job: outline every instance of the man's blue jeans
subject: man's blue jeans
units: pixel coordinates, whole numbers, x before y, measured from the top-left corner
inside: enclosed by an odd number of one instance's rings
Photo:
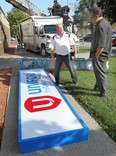
[[[73,64],[72,59],[70,55],[70,54],[66,55],[56,55],[55,71],[55,76],[56,84],[59,84],[60,80],[59,82],[59,74],[60,68],[63,62],[64,62],[70,72],[72,80],[73,83],[76,84],[78,82],[77,77]]]

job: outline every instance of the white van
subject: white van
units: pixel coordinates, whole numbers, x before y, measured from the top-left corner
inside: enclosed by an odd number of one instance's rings
[[[20,23],[20,30],[22,37],[22,42],[24,43],[25,47],[26,50],[30,50],[35,52],[39,52],[40,54],[44,56],[49,55],[50,52],[49,45],[51,37],[53,37],[56,33],[56,24],[61,23],[63,23],[63,18],[62,18],[58,16],[30,16],[30,17],[26,19],[21,22]],[[75,35],[71,33],[70,35],[73,35],[76,43],[77,45],[79,42],[79,41]],[[64,27],[64,31],[67,32],[69,31]]]

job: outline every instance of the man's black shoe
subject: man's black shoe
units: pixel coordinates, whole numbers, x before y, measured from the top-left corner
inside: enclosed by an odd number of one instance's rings
[[[59,86],[59,83],[55,82],[56,85]]]
[[[105,94],[100,93],[99,96],[100,97],[107,97],[107,95]]]
[[[73,82],[76,87],[79,83],[77,82]]]
[[[97,87],[95,87],[91,90],[95,91],[99,91],[99,88]]]
[[[99,89],[98,85],[95,85],[93,89],[91,90],[95,91],[99,91]]]

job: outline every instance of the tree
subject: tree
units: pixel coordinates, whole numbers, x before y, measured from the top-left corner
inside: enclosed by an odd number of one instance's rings
[[[28,16],[28,15],[16,8],[12,8],[12,10],[11,11],[7,13],[7,18],[9,22],[10,26],[11,36],[16,36],[19,30],[19,25],[20,21],[30,16]]]
[[[111,24],[115,23],[116,21],[116,0],[106,0],[108,1],[104,0],[100,0],[97,4],[100,8],[101,6],[101,8],[103,11],[103,16],[109,20]]]
[[[92,33],[93,31],[93,25],[90,23],[89,18],[89,8],[94,6],[97,0],[75,0],[79,3],[78,4],[75,8],[75,13],[73,17],[74,21],[74,25],[75,23],[79,29],[87,31],[85,30],[91,30]]]
[[[80,5],[75,8],[75,12],[73,13],[75,13],[73,17],[74,21],[74,25],[75,23],[78,27],[79,28],[86,28],[84,29],[88,28],[88,11],[86,7],[85,8],[85,4],[84,6],[82,2],[81,2],[78,4]]]
[[[57,16],[59,16],[63,18],[63,23],[65,26],[69,26],[70,24],[70,20],[68,19],[70,19],[68,15],[68,14],[70,10],[68,6],[66,5],[62,7],[61,6],[58,2],[58,0],[54,0],[54,4],[52,8],[48,8],[48,9],[50,13],[50,15]]]
[[[116,5],[116,0],[106,0],[108,1],[104,0],[75,0],[79,3],[76,4],[78,4],[75,8],[75,13],[73,17],[74,21],[74,22],[77,26],[78,28],[86,30],[87,28],[91,30],[92,33],[93,31],[93,25],[89,22],[88,18],[89,20],[89,10],[87,10],[95,5],[99,6],[99,8],[100,6],[103,12],[103,16],[112,24],[116,22],[116,15],[115,11]]]

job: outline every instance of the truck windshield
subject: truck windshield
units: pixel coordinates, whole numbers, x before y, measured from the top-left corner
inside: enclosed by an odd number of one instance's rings
[[[56,34],[56,25],[45,25],[44,28],[45,34]],[[65,32],[70,32],[68,30],[64,25],[63,27]]]
[[[45,25],[44,28],[45,34],[56,34],[56,25]]]
[[[63,27],[65,32],[69,32],[67,28],[64,26]]]

